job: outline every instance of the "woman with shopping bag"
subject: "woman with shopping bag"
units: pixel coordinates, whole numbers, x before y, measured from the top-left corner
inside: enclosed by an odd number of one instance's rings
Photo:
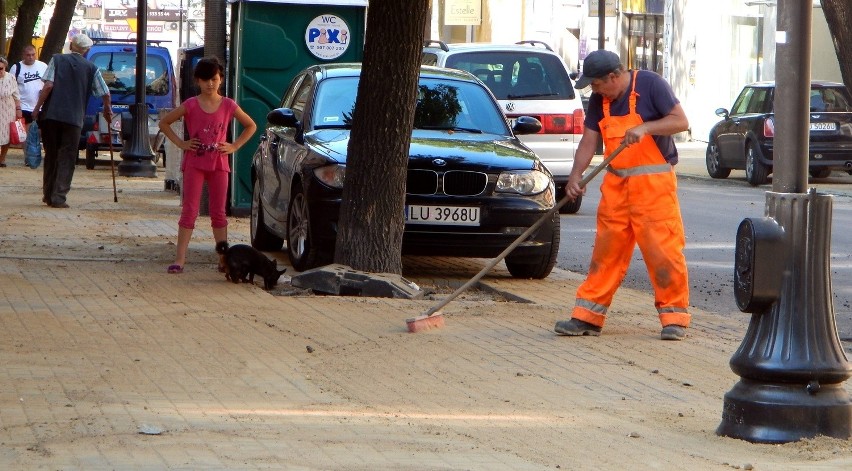
[[[0,167],[6,167],[6,157],[10,142],[12,126],[22,118],[21,106],[18,86],[14,77],[8,73],[8,60],[4,57],[0,55],[0,124],[0,163]]]

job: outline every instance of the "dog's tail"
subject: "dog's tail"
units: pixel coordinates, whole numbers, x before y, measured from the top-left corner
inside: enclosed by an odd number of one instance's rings
[[[215,249],[218,254],[225,254],[229,247],[229,245],[227,241],[221,241],[216,244]]]

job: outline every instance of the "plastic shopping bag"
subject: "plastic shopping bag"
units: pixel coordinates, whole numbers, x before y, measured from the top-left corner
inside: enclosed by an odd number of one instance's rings
[[[40,136],[37,124],[34,120],[30,125],[27,131],[27,137],[24,146],[25,164],[32,169],[37,169],[42,160]]]
[[[25,125],[25,121],[21,118],[10,123],[10,143],[18,145],[23,144],[26,140],[27,135]]]

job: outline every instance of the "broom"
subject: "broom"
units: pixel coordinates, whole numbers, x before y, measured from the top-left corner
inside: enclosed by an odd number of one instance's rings
[[[413,333],[434,328],[439,328],[444,326],[443,314],[439,310],[476,283],[489,271],[501,261],[521,243],[525,240],[547,220],[563,206],[571,200],[567,194],[552,208],[545,213],[530,227],[496,257],[489,262],[482,270],[442,301],[419,316],[406,319],[408,331]],[[621,143],[614,151],[581,180],[579,186],[583,188],[599,173],[628,145]]]

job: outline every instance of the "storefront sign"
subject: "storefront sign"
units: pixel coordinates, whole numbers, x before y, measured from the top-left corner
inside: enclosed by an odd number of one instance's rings
[[[622,11],[629,13],[663,14],[665,6],[665,0],[622,0]],[[609,10],[609,6],[607,3],[607,10]],[[596,0],[588,0],[593,2]]]
[[[306,28],[305,39],[305,43],[309,51],[316,57],[323,60],[332,60],[337,58],[344,54],[348,48],[351,35],[350,30],[348,26],[343,19],[335,15],[328,14],[318,16],[311,21]]]
[[[180,9],[160,9],[154,10],[148,9],[148,21],[181,21]],[[107,8],[104,12],[104,18],[108,21],[120,21],[129,18],[137,18],[137,8]]]
[[[447,25],[480,25],[482,19],[481,4],[481,0],[446,0],[444,7],[444,23]]]
[[[110,33],[120,33],[135,32],[135,28],[132,30],[130,25],[126,23],[105,23],[102,27],[102,31]],[[160,33],[164,31],[163,25],[155,25],[147,24],[147,31],[150,33]]]

